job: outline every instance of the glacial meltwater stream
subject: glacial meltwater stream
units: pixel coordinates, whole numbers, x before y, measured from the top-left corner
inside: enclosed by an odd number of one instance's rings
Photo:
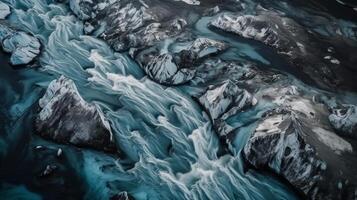
[[[30,33],[39,39],[42,45],[40,55],[31,67],[13,67],[9,65],[9,54],[0,52],[0,92],[2,96],[0,103],[0,199],[8,200],[17,199],[108,199],[115,194],[127,191],[135,200],[204,199],[290,199],[298,199],[298,195],[288,183],[268,172],[246,171],[241,152],[262,114],[271,107],[271,102],[260,101],[253,109],[232,116],[226,121],[234,128],[232,142],[227,153],[222,153],[222,145],[209,116],[192,96],[203,91],[188,85],[167,87],[159,84],[148,78],[138,64],[130,57],[128,52],[114,52],[106,42],[91,35],[85,35],[83,31],[84,24],[70,10],[68,4],[53,0],[0,0],[11,7],[11,13],[5,20],[17,29]],[[33,126],[35,116],[39,109],[38,101],[43,95],[51,80],[63,76],[73,80],[81,96],[88,102],[95,103],[104,114],[110,125],[113,136],[120,151],[120,155],[100,152],[100,151],[51,142],[36,135]],[[194,24],[192,31],[197,35],[227,42],[232,47],[220,57],[224,60],[251,60],[274,70],[281,70],[284,63],[272,54],[269,48],[248,40],[238,39],[218,34],[206,27],[211,17],[203,17]],[[58,168],[52,180],[38,176],[48,164],[55,164]],[[290,72],[289,79],[309,91],[310,87],[293,77],[300,75],[285,67],[282,73]],[[354,95],[340,94],[349,101],[354,102]],[[55,155],[59,148],[64,152],[60,159]],[[319,90],[312,87],[311,93]],[[38,149],[44,145],[47,149]]]

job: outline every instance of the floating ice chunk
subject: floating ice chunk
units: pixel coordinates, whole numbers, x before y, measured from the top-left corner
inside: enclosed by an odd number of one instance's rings
[[[192,5],[200,5],[200,1],[196,0],[174,0],[177,1],[181,1],[187,4]]]
[[[334,58],[335,59],[331,59],[330,61],[331,63],[339,65],[340,63],[340,61],[339,60]]]
[[[327,60],[328,60],[332,63],[338,65],[340,64],[340,61],[337,59],[331,56],[325,56],[324,59]]]
[[[176,84],[186,82],[192,79],[194,75],[194,70],[184,69],[180,70],[178,66],[174,63],[172,55],[168,54],[164,54],[157,56],[150,60],[150,62],[146,65],[144,69],[149,76],[160,83],[165,83]]]
[[[193,41],[182,50],[178,52],[173,52],[171,51],[167,52],[157,51],[156,49],[139,52],[137,56],[134,56],[135,52],[133,48],[130,53],[139,63],[149,77],[158,82],[162,84],[166,84],[173,85],[181,84],[190,81],[194,77],[196,70],[198,60],[208,57],[209,55],[216,54],[226,49],[228,47],[225,43],[206,38],[199,38]]]

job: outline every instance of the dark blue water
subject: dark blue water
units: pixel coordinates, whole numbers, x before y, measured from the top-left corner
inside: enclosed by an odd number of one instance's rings
[[[185,87],[164,87],[146,78],[142,69],[125,53],[116,53],[103,41],[93,36],[83,36],[83,23],[74,17],[67,5],[51,1],[32,0],[34,1],[7,1],[14,11],[7,21],[20,29],[31,33],[40,39],[43,46],[41,54],[33,67],[14,68],[8,64],[9,55],[0,52],[0,59],[0,128],[0,199],[108,199],[114,193],[126,191],[138,200],[159,199],[298,199],[297,193],[285,182],[268,172],[246,171],[241,155],[241,150],[250,136],[263,112],[270,108],[272,102],[261,102],[252,110],[233,116],[226,121],[235,129],[232,139],[232,145],[230,154],[218,156],[220,144],[211,122],[202,109],[190,95],[195,92],[187,91]],[[126,158],[120,158],[100,152],[46,141],[37,136],[33,129],[34,119],[38,112],[38,100],[44,93],[49,82],[61,75],[73,79],[83,99],[97,104],[104,111],[105,117],[109,120],[116,139],[126,154]],[[203,17],[194,24],[192,32],[202,37],[206,37],[227,42],[232,47],[220,57],[225,60],[251,61],[263,68],[277,70],[285,74],[300,86],[315,89],[313,83],[297,70],[290,66],[269,48],[261,44],[206,28],[211,17]],[[55,173],[47,178],[39,176],[48,165],[54,165],[58,168]],[[273,5],[290,11],[291,7],[285,8],[280,2]],[[64,153],[60,158],[55,155],[60,147]],[[349,30],[348,22],[343,21],[340,25]],[[291,16],[300,19],[300,15],[292,11]],[[349,20],[354,19],[352,13],[343,18]],[[332,3],[323,8],[328,10],[336,4]],[[312,3],[314,9],[319,8],[318,4]]]

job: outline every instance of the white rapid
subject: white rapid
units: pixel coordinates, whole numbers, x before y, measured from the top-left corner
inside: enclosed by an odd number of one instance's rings
[[[240,139],[242,140],[231,154],[219,155],[220,143],[205,112],[185,93],[176,88],[164,87],[146,78],[139,66],[126,55],[113,52],[106,43],[92,36],[83,34],[83,23],[74,16],[66,5],[49,0],[1,0],[11,7],[12,14],[6,19],[17,28],[30,33],[39,38],[43,46],[42,52],[39,59],[40,70],[56,76],[63,75],[75,81],[81,95],[88,101],[94,102],[102,108],[105,117],[109,120],[117,145],[126,157],[122,158],[90,150],[83,149],[79,152],[71,147],[62,146],[70,162],[70,166],[80,178],[84,187],[85,199],[107,199],[113,194],[126,191],[137,200],[172,199],[208,199],[212,200],[223,199],[229,200],[236,199],[295,199],[293,192],[279,181],[268,174],[259,174],[253,171],[244,173],[240,151],[249,133],[249,128],[242,129]],[[35,80],[34,85],[44,87],[48,84],[48,80]],[[22,193],[29,192],[22,187],[15,191]],[[40,195],[28,195],[29,198],[38,199]],[[32,142],[37,145],[44,142],[38,139]]]

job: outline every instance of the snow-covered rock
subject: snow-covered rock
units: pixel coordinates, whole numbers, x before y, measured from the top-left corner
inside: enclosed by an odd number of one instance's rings
[[[28,64],[36,58],[40,52],[41,45],[38,39],[26,33],[21,31],[17,31],[11,28],[4,24],[0,24],[0,38],[3,50],[8,53],[11,53],[10,62],[13,65],[23,65]]]
[[[357,107],[353,105],[343,105],[339,108],[335,108],[332,113],[329,117],[330,122],[335,129],[342,135],[350,137],[357,138]]]
[[[88,103],[80,96],[73,81],[62,76],[58,79],[51,82],[44,96],[40,99],[39,104],[41,110],[36,120],[36,129],[38,134],[45,138],[61,143],[69,143],[81,147],[88,147],[100,150],[114,152],[116,149],[114,140],[111,131],[109,123],[105,119],[102,113],[96,105]]]
[[[4,19],[11,13],[10,8],[8,5],[2,2],[0,2],[0,19]]]
[[[148,76],[152,79],[162,84],[175,85],[185,83],[189,81],[194,77],[196,69],[195,68],[200,62],[203,59],[213,54],[216,54],[226,49],[227,45],[221,42],[206,38],[199,38],[193,41],[182,50],[178,52],[162,52],[155,48],[145,50],[139,53],[135,56],[133,52],[132,54],[136,61],[137,60],[140,65],[145,71]]]
[[[172,85],[183,83],[188,81],[192,79],[194,75],[195,71],[194,70],[186,69],[181,69],[174,63],[172,55],[168,54],[162,54],[152,58],[147,65],[144,66],[144,69],[147,75],[154,80],[160,83],[165,84],[174,84]]]
[[[256,104],[256,100],[250,93],[245,90],[240,88],[232,82],[228,80],[221,85],[215,86],[206,91],[199,99],[200,102],[210,114],[213,120],[220,118],[225,119],[243,109]]]
[[[258,125],[245,147],[243,154],[246,161],[251,165],[259,169],[269,169],[283,177],[294,187],[303,194],[310,199],[353,199],[354,193],[356,189],[356,175],[351,171],[355,171],[353,165],[356,159],[351,160],[350,156],[355,156],[352,145],[347,141],[335,134],[328,126],[324,126],[319,122],[315,123],[311,120],[307,119],[299,112],[286,109],[278,109],[267,113]]]
[[[200,5],[200,1],[196,0],[174,0],[176,1],[180,1],[190,5]]]
[[[351,48],[351,51],[356,51],[356,47],[351,46],[348,42],[344,42],[337,39],[325,39],[324,36],[317,34],[307,29],[292,19],[281,14],[270,11],[260,11],[255,15],[233,14],[222,14],[213,19],[208,26],[220,29],[224,31],[230,32],[242,37],[262,42],[266,45],[274,48],[279,55],[284,58],[295,68],[300,71],[306,76],[306,80],[310,79],[322,87],[331,89],[331,87],[343,87],[357,89],[354,83],[356,74],[351,69],[355,69],[356,62],[349,59],[344,59],[340,56],[346,54],[345,48]],[[329,46],[336,46],[338,45],[342,47],[337,49],[339,53],[335,52],[326,52],[325,49]],[[326,53],[331,59],[326,59]]]
[[[110,198],[110,200],[134,200],[134,199],[131,195],[126,192],[122,192],[120,193],[115,195]]]
[[[266,44],[277,48],[280,53],[289,54],[293,53],[295,51],[301,51],[303,54],[303,46],[299,45],[299,44],[292,41],[293,38],[300,40],[299,36],[294,34],[301,34],[306,35],[301,27],[292,20],[288,18],[282,17],[274,13],[264,13],[260,15],[236,15],[224,14],[219,16],[211,21],[210,25],[224,30],[230,32],[237,34],[243,37],[260,41]]]
[[[117,51],[124,51],[134,47],[139,47],[141,48],[152,45],[157,42],[178,34],[182,32],[187,23],[184,19],[174,15],[169,11],[167,6],[162,6],[157,4],[151,5],[150,0],[149,2],[138,0],[131,1],[127,0],[90,0],[70,0],[70,7],[79,19],[87,21],[85,31],[90,32],[94,30],[99,30],[99,36],[105,40]],[[194,4],[196,1],[192,1]]]
[[[218,53],[227,49],[228,45],[225,44],[225,43],[207,38],[199,38],[195,40],[194,40],[191,45],[188,51],[192,53],[190,54],[194,54],[195,59],[199,59],[210,55]]]
[[[71,9],[78,18],[82,20],[87,20],[91,18],[93,9],[95,4],[94,3],[93,1],[89,0],[69,0],[69,5]]]

